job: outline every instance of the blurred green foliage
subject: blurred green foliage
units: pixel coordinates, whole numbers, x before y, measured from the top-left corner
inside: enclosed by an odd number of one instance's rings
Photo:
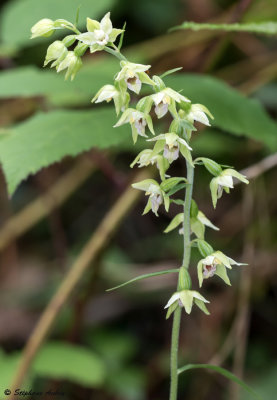
[[[53,71],[40,69],[48,41],[29,41],[30,27],[40,18],[67,18],[73,22],[80,2],[76,0],[47,0],[40,2],[33,0],[7,0],[1,8],[0,83],[0,127],[1,131],[0,158],[10,194],[24,180],[11,202],[13,209],[22,208],[32,200],[35,193],[40,193],[50,174],[50,185],[72,162],[68,156],[74,156],[92,148],[109,149],[113,157],[111,165],[101,167],[62,208],[19,240],[21,273],[25,273],[28,265],[34,263],[36,270],[42,269],[47,275],[62,278],[64,270],[55,275],[62,262],[56,241],[57,231],[64,229],[66,265],[70,264],[100,217],[117,196],[128,173],[128,166],[140,145],[133,147],[128,127],[113,129],[116,118],[111,108],[90,105],[90,99],[101,86],[110,82],[119,65],[109,57],[87,55],[82,69],[73,82],[67,82]],[[62,316],[54,332],[55,342],[51,340],[42,348],[25,387],[49,386],[57,380],[73,398],[74,389],[90,390],[81,394],[79,398],[142,400],[150,398],[162,400],[167,398],[167,346],[170,339],[169,326],[165,325],[162,307],[171,291],[171,277],[165,277],[152,288],[151,282],[132,287],[115,294],[103,294],[107,288],[152,270],[174,267],[182,253],[182,242],[177,232],[167,236],[161,233],[169,221],[163,214],[159,220],[138,215],[143,208],[142,204],[130,215],[100,262],[101,270],[97,279],[97,287],[90,291],[90,275],[85,277],[80,293],[75,294],[66,317]],[[225,22],[223,14],[228,14],[230,21],[237,2],[224,0],[200,2],[196,13],[193,1],[169,0],[143,0],[131,2],[125,0],[83,0],[80,12],[80,26],[85,26],[85,17],[99,18],[110,9],[118,26],[127,21],[126,43],[132,44],[132,55],[139,47],[141,62],[148,62],[143,41],[153,35],[161,49],[159,57],[151,59],[155,73],[182,65],[185,71],[166,78],[166,82],[196,102],[205,104],[214,115],[213,128],[197,133],[193,139],[195,154],[215,157],[229,164],[244,167],[277,150],[276,110],[276,67],[274,63],[277,42],[268,38],[232,35],[209,38],[190,32],[181,33],[193,42],[184,46],[183,36],[171,36],[173,50],[163,53],[164,37],[158,38],[170,28],[190,19],[207,21],[214,19]],[[254,277],[254,288],[251,300],[253,324],[250,328],[249,349],[246,361],[246,381],[266,399],[274,399],[276,391],[276,348],[275,343],[276,319],[274,315],[275,294],[273,274]],[[224,294],[216,283],[209,286],[215,297],[214,306],[215,318],[205,323],[196,312],[190,326],[184,323],[184,359],[189,354],[201,363],[216,349],[231,324],[236,302],[227,290]],[[257,252],[266,252],[266,258],[258,263],[259,270],[266,270],[267,258],[273,265],[272,250],[276,244],[270,235],[277,232],[273,216],[276,202],[275,190],[276,174],[272,173],[264,182],[258,181],[256,213],[248,228],[247,236],[253,239]],[[240,195],[239,189],[233,200],[227,199],[212,219],[222,227],[216,243],[235,252],[240,252],[244,238],[241,215],[236,202]],[[3,289],[0,299],[11,306],[17,305],[31,314],[46,305],[53,288],[47,279],[43,278],[44,288],[34,288],[34,283],[24,289]],[[196,371],[188,380],[184,377],[184,390],[187,399],[202,399],[227,399],[226,386],[219,386],[215,380],[211,389],[209,375],[200,377]],[[0,390],[8,388],[17,364],[26,334],[18,339],[2,340],[3,351],[0,356]],[[276,0],[253,1],[240,19],[246,23],[277,20]],[[211,202],[206,189],[208,182],[205,172],[199,171],[195,196],[201,207],[210,216]],[[1,221],[9,218],[4,203],[5,187],[1,185]],[[240,83],[248,82],[253,95],[248,97],[240,93]],[[4,262],[3,277],[13,265],[9,260]],[[176,165],[177,174],[182,175],[183,165]],[[227,229],[220,223],[228,214]],[[241,400],[251,399],[243,392]],[[101,304],[101,295],[109,304]],[[77,307],[83,301],[84,311]],[[176,210],[174,205],[171,209],[172,216]],[[262,346],[255,341],[258,336]],[[38,174],[26,180],[30,174]]]

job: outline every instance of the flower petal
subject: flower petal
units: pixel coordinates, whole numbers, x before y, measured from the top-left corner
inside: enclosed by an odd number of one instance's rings
[[[176,301],[180,298],[180,294],[179,292],[175,292],[171,297],[165,307],[164,307],[165,309],[168,308]]]
[[[100,26],[103,31],[109,35],[112,31],[112,23],[110,19],[110,12],[108,12],[102,19],[100,23]]]
[[[92,32],[96,29],[100,29],[100,23],[96,20],[92,20],[94,19],[87,18],[87,26],[86,24],[88,32]]]

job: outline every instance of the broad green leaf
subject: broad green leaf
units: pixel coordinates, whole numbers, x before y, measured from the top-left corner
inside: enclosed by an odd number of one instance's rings
[[[248,98],[218,79],[203,75],[189,74],[180,74],[173,76],[169,76],[165,78],[167,84],[177,90],[184,89],[184,93],[195,103],[202,103],[208,107],[214,115],[213,126],[236,135],[244,135],[264,143],[274,152],[277,148],[277,125],[269,116],[258,101]],[[112,81],[112,77],[119,67],[117,61],[105,58],[92,63],[85,64],[73,82],[64,82],[63,77],[58,75],[53,71],[44,71],[28,67],[0,73],[0,97],[29,96],[44,95],[54,103],[63,105],[76,104],[87,104],[92,97],[103,85]]]
[[[201,23],[189,22],[185,22],[180,25],[173,28],[170,30],[183,29],[191,29],[195,31],[204,30],[220,30],[232,32],[245,32],[261,34],[270,35],[277,35],[277,21],[265,21],[263,22],[243,23],[223,24]]]
[[[168,270],[162,271],[146,274],[141,275],[130,280],[112,288],[105,290],[108,291],[112,291],[125,286],[134,282],[144,279],[156,276],[172,273],[176,273],[179,272],[179,269],[172,269]]]
[[[32,66],[13,69],[1,72],[0,77],[0,98],[11,97],[21,97],[44,96],[53,104],[62,105],[69,105],[88,104],[97,91],[104,85],[112,81],[114,75],[119,69],[119,63],[111,58],[104,58],[95,60],[84,65],[79,72],[73,82],[65,81],[62,73],[57,74],[55,70],[46,69],[42,70]]]
[[[209,109],[214,116],[214,120],[212,121],[212,125],[230,133],[237,135],[244,135],[261,142],[267,145],[272,151],[276,151],[277,147],[277,125],[270,117],[257,100],[248,98],[229,86],[221,80],[208,76],[193,74],[179,74],[166,77],[165,80],[167,85],[172,87],[176,90],[185,90],[181,93],[188,97],[195,103],[202,103]]]
[[[32,26],[42,18],[58,19],[61,18],[66,19],[73,23],[74,23],[77,10],[81,3],[79,22],[85,27],[86,17],[88,16],[94,19],[97,19],[101,17],[110,9],[114,2],[114,0],[103,0],[99,1],[85,0],[80,1],[78,0],[44,0],[39,2],[36,0],[11,0],[5,5],[1,11],[1,37],[4,44],[20,46],[30,46],[40,41],[45,38],[30,40],[30,30]],[[68,30],[63,30],[67,35]],[[57,35],[52,35],[51,37],[57,37]]]
[[[60,379],[64,379],[81,384],[88,387],[97,387],[103,383],[106,374],[105,367],[102,360],[97,355],[86,348],[79,346],[58,342],[45,344],[38,354],[32,368],[32,374],[50,378]]]
[[[34,174],[42,168],[60,160],[66,156],[74,156],[93,147],[103,148],[108,148],[130,140],[129,133],[129,126],[120,127],[116,129],[112,128],[115,122],[115,116],[112,108],[102,108],[86,111],[55,111],[47,113],[41,113],[36,115],[25,122],[15,127],[7,137],[3,138],[0,143],[0,158],[8,186],[9,193],[12,194],[21,181],[25,179],[29,174]]]
[[[58,379],[64,379],[81,384],[88,387],[97,387],[102,384],[106,376],[105,367],[102,360],[94,353],[91,350],[77,346],[60,342],[50,342],[42,347],[35,360],[30,373],[24,383],[24,388],[30,390],[31,386],[31,382],[34,377],[39,376]],[[6,389],[10,387],[21,357],[22,352],[15,352],[11,354],[6,354],[0,351],[0,389],[2,394]]]
[[[227,370],[221,367],[213,365],[207,364],[189,364],[179,369],[178,370],[178,374],[182,374],[180,373],[193,369],[209,369],[217,372],[224,376],[228,379],[233,381],[241,386],[254,397],[257,399],[261,400],[261,397],[255,392],[246,384],[241,380],[233,374]]]

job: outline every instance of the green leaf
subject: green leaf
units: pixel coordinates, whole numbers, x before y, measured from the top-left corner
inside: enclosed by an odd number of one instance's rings
[[[148,278],[165,274],[174,273],[180,272],[179,271],[179,269],[169,269],[171,270],[166,270],[152,273],[146,274],[141,275],[128,281],[121,284],[112,288],[105,290],[108,291],[112,291],[127,285],[137,281],[140,280]]]
[[[183,29],[191,29],[195,31],[204,30],[220,30],[232,32],[245,32],[261,34],[270,35],[277,35],[277,21],[266,21],[264,22],[243,23],[223,24],[200,23],[190,22],[185,22],[180,25],[173,28],[170,30]]]
[[[246,384],[241,380],[233,374],[227,370],[221,367],[213,365],[207,364],[189,364],[179,369],[178,370],[178,374],[182,374],[180,373],[193,369],[198,369],[200,368],[205,369],[209,369],[217,372],[224,376],[228,379],[233,381],[241,386],[254,397],[257,399],[261,400],[261,397],[255,392]]]
[[[78,0],[46,0],[39,2],[39,7],[37,0],[11,0],[1,9],[1,37],[4,44],[20,46],[31,46],[36,43],[48,40],[43,38],[36,39],[31,41],[30,38],[30,30],[33,25],[43,18],[57,19],[62,18],[74,22],[76,9],[81,3],[82,6],[80,10],[80,20],[83,26],[85,26],[85,17],[90,16],[93,18],[99,18],[110,9],[114,2],[114,0],[103,0],[99,1],[83,0],[81,2]],[[68,30],[62,31],[68,33]],[[52,37],[57,37],[57,35],[53,36]]]
[[[0,77],[0,85],[1,89],[0,94],[0,98],[13,97],[45,96],[52,104],[69,106],[81,104],[88,104],[90,100],[101,87],[107,83],[112,82],[112,78],[119,68],[117,60],[104,58],[106,60],[94,60],[94,62],[85,64],[81,69],[73,82],[65,81],[63,75],[59,74],[52,70],[47,69],[43,70],[33,67],[22,67],[1,72]]]
[[[217,176],[222,172],[222,168],[221,167],[218,163],[211,159],[204,157],[200,157],[195,160],[195,163],[198,163],[198,159],[200,164],[202,162],[205,167],[212,175]]]
[[[129,140],[129,131],[128,127],[113,128],[115,120],[114,112],[112,108],[101,108],[96,110],[82,111],[55,111],[47,113],[40,113],[14,128],[11,133],[1,140],[0,145],[0,159],[8,186],[9,193],[13,194],[19,183],[25,179],[28,175],[37,173],[40,169],[60,160],[66,156],[74,156],[93,147],[97,147],[102,149],[117,145]]]
[[[160,74],[160,78],[163,78],[169,75],[174,74],[174,73],[183,69],[183,67],[176,67],[178,68],[171,69],[165,72],[161,75]]]
[[[170,202],[175,204],[183,206],[184,205],[184,201],[180,199],[170,199]]]
[[[58,379],[64,379],[81,384],[88,387],[98,387],[103,383],[106,373],[104,363],[99,357],[89,350],[80,346],[73,345],[60,342],[53,342],[45,345],[38,354],[33,366],[32,371],[35,375],[43,376]]]
[[[230,87],[221,80],[209,76],[194,74],[179,74],[173,75],[166,78],[167,85],[178,91],[184,87],[183,94],[191,99],[195,103],[201,103],[208,107],[211,112],[214,116],[213,125],[223,130],[236,135],[244,135],[261,142],[268,146],[274,152],[277,148],[277,125],[269,116],[260,103],[256,100],[247,98],[236,90]]]
[[[167,233],[173,230],[180,225],[183,221],[184,217],[183,213],[179,213],[173,218],[167,227],[164,231],[164,233]]]
[[[186,182],[186,178],[180,177],[174,177],[164,180],[160,185],[161,189],[166,192],[170,191],[172,189],[181,182]]]
[[[167,194],[169,196],[170,196],[183,189],[189,185],[186,183],[181,183],[177,185],[172,188]]]

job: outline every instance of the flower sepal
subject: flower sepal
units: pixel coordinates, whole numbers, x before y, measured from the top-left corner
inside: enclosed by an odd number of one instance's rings
[[[149,114],[146,114],[137,110],[132,108],[128,108],[128,109],[124,111],[118,122],[113,127],[117,127],[127,123],[130,123],[132,130],[132,137],[135,144],[139,135],[144,137],[148,137],[145,133],[145,128],[147,125],[150,131],[154,136],[155,133],[153,127],[152,119],[151,118]]]
[[[192,309],[193,304],[196,304],[206,315],[210,314],[207,308],[206,307],[205,303],[209,303],[209,301],[204,298],[199,292],[191,290],[180,290],[182,291],[175,292],[171,297],[165,307],[169,309],[167,313],[166,318],[168,319],[172,313],[173,312],[175,311],[178,306],[183,307],[188,314],[190,314]]]

